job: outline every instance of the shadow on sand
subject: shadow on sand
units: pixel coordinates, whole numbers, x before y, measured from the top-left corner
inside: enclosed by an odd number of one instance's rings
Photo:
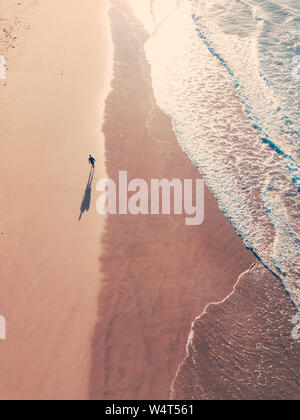
[[[94,168],[91,168],[88,181],[84,195],[82,201],[80,211],[79,221],[80,221],[84,212],[88,212],[90,208],[91,199],[92,191],[91,193],[91,188],[94,176]]]

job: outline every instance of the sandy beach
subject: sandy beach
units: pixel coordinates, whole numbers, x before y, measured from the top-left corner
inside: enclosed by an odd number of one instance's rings
[[[291,339],[291,320],[296,312],[280,281],[267,270],[247,248],[219,207],[218,201],[205,186],[205,220],[201,226],[185,226],[185,215],[99,215],[96,209],[96,183],[107,177],[117,182],[120,171],[127,171],[129,179],[139,178],[151,183],[151,179],[200,179],[199,171],[182,150],[174,133],[170,118],[158,107],[153,90],[150,65],[145,56],[144,46],[149,35],[126,0],[21,0],[16,4],[0,0],[0,53],[7,62],[6,80],[0,80],[0,177],[2,181],[0,195],[0,313],[7,321],[7,340],[0,340],[0,400],[100,400],[237,399],[299,398],[299,342]],[[90,153],[98,160],[94,172],[87,163]]]
[[[192,321],[200,314],[209,302],[221,300],[230,293],[240,273],[248,269],[255,260],[254,256],[248,251],[220,210],[212,194],[206,189],[204,225],[196,227],[185,227],[184,216],[108,216],[102,243],[101,268],[103,279],[99,300],[98,322],[94,335],[90,390],[92,399],[168,399],[170,395],[170,386],[179,365],[185,356],[185,349]],[[173,132],[169,118],[156,106],[151,85],[150,67],[146,61],[143,48],[147,35],[125,0],[112,0],[110,14],[114,46],[114,78],[111,92],[108,98],[104,128],[106,140],[106,165],[109,178],[117,180],[119,170],[128,170],[128,178],[157,179],[196,179],[200,177],[199,172],[182,151]]]
[[[103,153],[104,139],[101,131],[104,102],[110,84],[112,48],[106,1],[54,0],[33,1],[23,0],[16,3],[0,1],[1,28],[7,29],[0,37],[0,51],[7,59],[7,81],[0,81],[0,140],[1,156],[0,175],[2,180],[0,198],[1,241],[0,246],[1,269],[0,280],[0,312],[7,320],[7,341],[0,341],[0,399],[88,399],[91,338],[96,317],[100,277],[99,269],[100,237],[105,220],[96,213],[93,185],[89,212],[84,212],[80,224],[78,219],[89,176],[88,155],[95,154],[97,165],[94,180],[105,176]]]
[[[299,400],[300,392],[299,358],[300,354],[299,342],[291,338],[291,321],[296,314],[295,308],[278,280],[260,264],[256,263],[251,268],[241,275],[233,291],[223,302],[208,305],[204,312],[194,321],[188,345],[187,355],[179,369],[172,385],[171,399],[178,400]]]

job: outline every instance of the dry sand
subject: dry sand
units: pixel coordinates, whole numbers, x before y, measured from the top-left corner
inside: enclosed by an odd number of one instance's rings
[[[98,162],[94,180],[105,175],[103,160],[104,141],[101,129],[104,101],[110,82],[112,45],[106,11],[107,0],[53,0],[8,2],[0,0],[0,54],[5,55],[8,65],[7,82],[0,82],[0,140],[1,156],[0,175],[1,181],[0,204],[0,255],[1,263],[0,286],[0,313],[7,319],[7,341],[0,341],[0,399],[63,399],[88,398],[91,335],[96,318],[96,300],[99,289],[99,273],[100,235],[105,221],[96,213],[93,195],[89,213],[84,213],[80,223],[78,218],[90,171],[87,160],[90,153],[94,154]]]
[[[105,0],[46,0],[38,1],[22,0],[9,6],[0,0],[1,24],[8,30],[0,34],[0,46],[8,61],[8,80],[0,83],[0,146],[1,150],[0,235],[0,313],[7,318],[7,341],[0,341],[0,399],[134,399],[169,398],[171,381],[185,356],[185,348],[192,322],[210,302],[221,300],[231,292],[237,279],[255,260],[219,209],[215,198],[206,190],[206,221],[201,227],[185,227],[184,216],[110,216],[106,218],[105,232],[100,243],[104,221],[95,211],[94,182],[104,176],[104,139],[101,133],[104,100],[110,84],[112,47]],[[151,85],[150,68],[145,60],[143,48],[146,34],[129,9],[127,0],[111,0],[112,8],[110,12],[114,45],[114,80],[107,104],[104,129],[106,138],[106,170],[109,177],[117,180],[118,170],[127,170],[130,178],[199,178],[199,173],[180,149],[169,120],[156,106]],[[95,154],[98,162],[90,192],[87,186],[89,175],[87,158],[90,153]],[[80,209],[88,208],[86,199],[81,207],[82,195],[92,193],[88,214],[84,212],[79,223]],[[189,391],[188,387],[179,390],[178,397]]]

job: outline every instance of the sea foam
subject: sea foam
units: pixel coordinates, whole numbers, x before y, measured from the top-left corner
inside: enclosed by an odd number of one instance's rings
[[[262,1],[252,0],[237,2],[233,0],[170,0],[168,6],[160,9],[161,2],[153,0],[149,3],[154,19],[155,29],[145,47],[147,58],[151,65],[154,91],[158,104],[171,119],[175,133],[182,148],[203,175],[209,187],[217,199],[221,208],[245,243],[268,268],[281,279],[296,306],[300,305],[299,198],[300,165],[299,158],[300,124],[300,81],[293,77],[293,57],[300,53],[299,34],[299,11],[294,1]]]

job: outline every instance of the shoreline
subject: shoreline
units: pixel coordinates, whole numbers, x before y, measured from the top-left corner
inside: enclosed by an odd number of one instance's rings
[[[86,195],[89,175],[88,156],[93,153],[97,160],[94,180],[106,177],[104,162],[104,139],[101,126],[104,113],[104,100],[110,89],[112,47],[107,13],[108,3],[91,0],[87,4],[77,0],[45,0],[36,4],[26,0],[20,0],[17,7],[0,2],[4,9],[10,40],[17,39],[7,53],[8,70],[6,83],[0,82],[1,147],[2,161],[0,172],[3,183],[0,199],[1,224],[0,251],[3,263],[1,273],[0,313],[7,318],[7,341],[0,341],[0,391],[1,399],[23,400],[88,399],[88,390],[92,333],[97,311],[96,297],[99,292],[100,280],[98,259],[100,250],[99,239],[106,219],[96,212],[94,183],[90,195]],[[20,30],[13,34],[11,24],[17,19],[20,23]],[[78,222],[84,195],[85,211]]]
[[[102,255],[100,261],[103,279],[98,301],[99,309],[93,344],[93,359],[90,382],[90,399],[147,399],[168,399],[170,395],[170,386],[178,368],[185,356],[186,343],[192,322],[210,302],[222,299],[230,293],[239,275],[251,266],[255,259],[245,246],[219,208],[216,200],[206,187],[205,213],[206,217],[204,224],[199,227],[185,227],[183,216],[107,216],[105,230],[102,240]],[[151,71],[143,49],[148,36],[125,0],[111,0],[110,16],[114,47],[114,76],[106,107],[104,130],[106,141],[106,163],[108,178],[117,180],[119,170],[127,170],[129,178],[156,179],[201,179],[198,171],[181,149],[173,131],[170,119],[157,107],[152,88]]]
[[[280,282],[261,263],[257,262],[248,270],[240,275],[231,293],[222,301],[215,303],[210,303],[198,317],[194,320],[188,342],[186,356],[179,367],[171,386],[171,400],[298,400],[300,395],[299,378],[299,345],[297,341],[292,339],[291,328],[293,318],[297,313],[291,300],[285,292]]]
[[[7,61],[6,80],[0,80],[0,148],[2,159],[0,174],[2,181],[0,197],[0,255],[2,266],[0,277],[0,318],[7,323],[7,340],[0,340],[0,400],[160,400],[299,399],[299,341],[292,339],[293,318],[296,312],[279,279],[269,271],[246,246],[221,210],[214,195],[205,186],[205,220],[201,226],[186,226],[186,215],[99,215],[96,208],[96,182],[106,177],[117,182],[120,171],[126,171],[129,179],[143,179],[149,186],[153,179],[201,180],[200,173],[180,147],[169,118],[157,105],[152,85],[151,68],[145,56],[144,45],[148,38],[151,19],[140,7],[142,0],[63,0],[22,0],[9,5],[0,0],[3,30],[0,34],[0,53]],[[88,165],[88,157],[91,153],[97,160],[95,172]]]

